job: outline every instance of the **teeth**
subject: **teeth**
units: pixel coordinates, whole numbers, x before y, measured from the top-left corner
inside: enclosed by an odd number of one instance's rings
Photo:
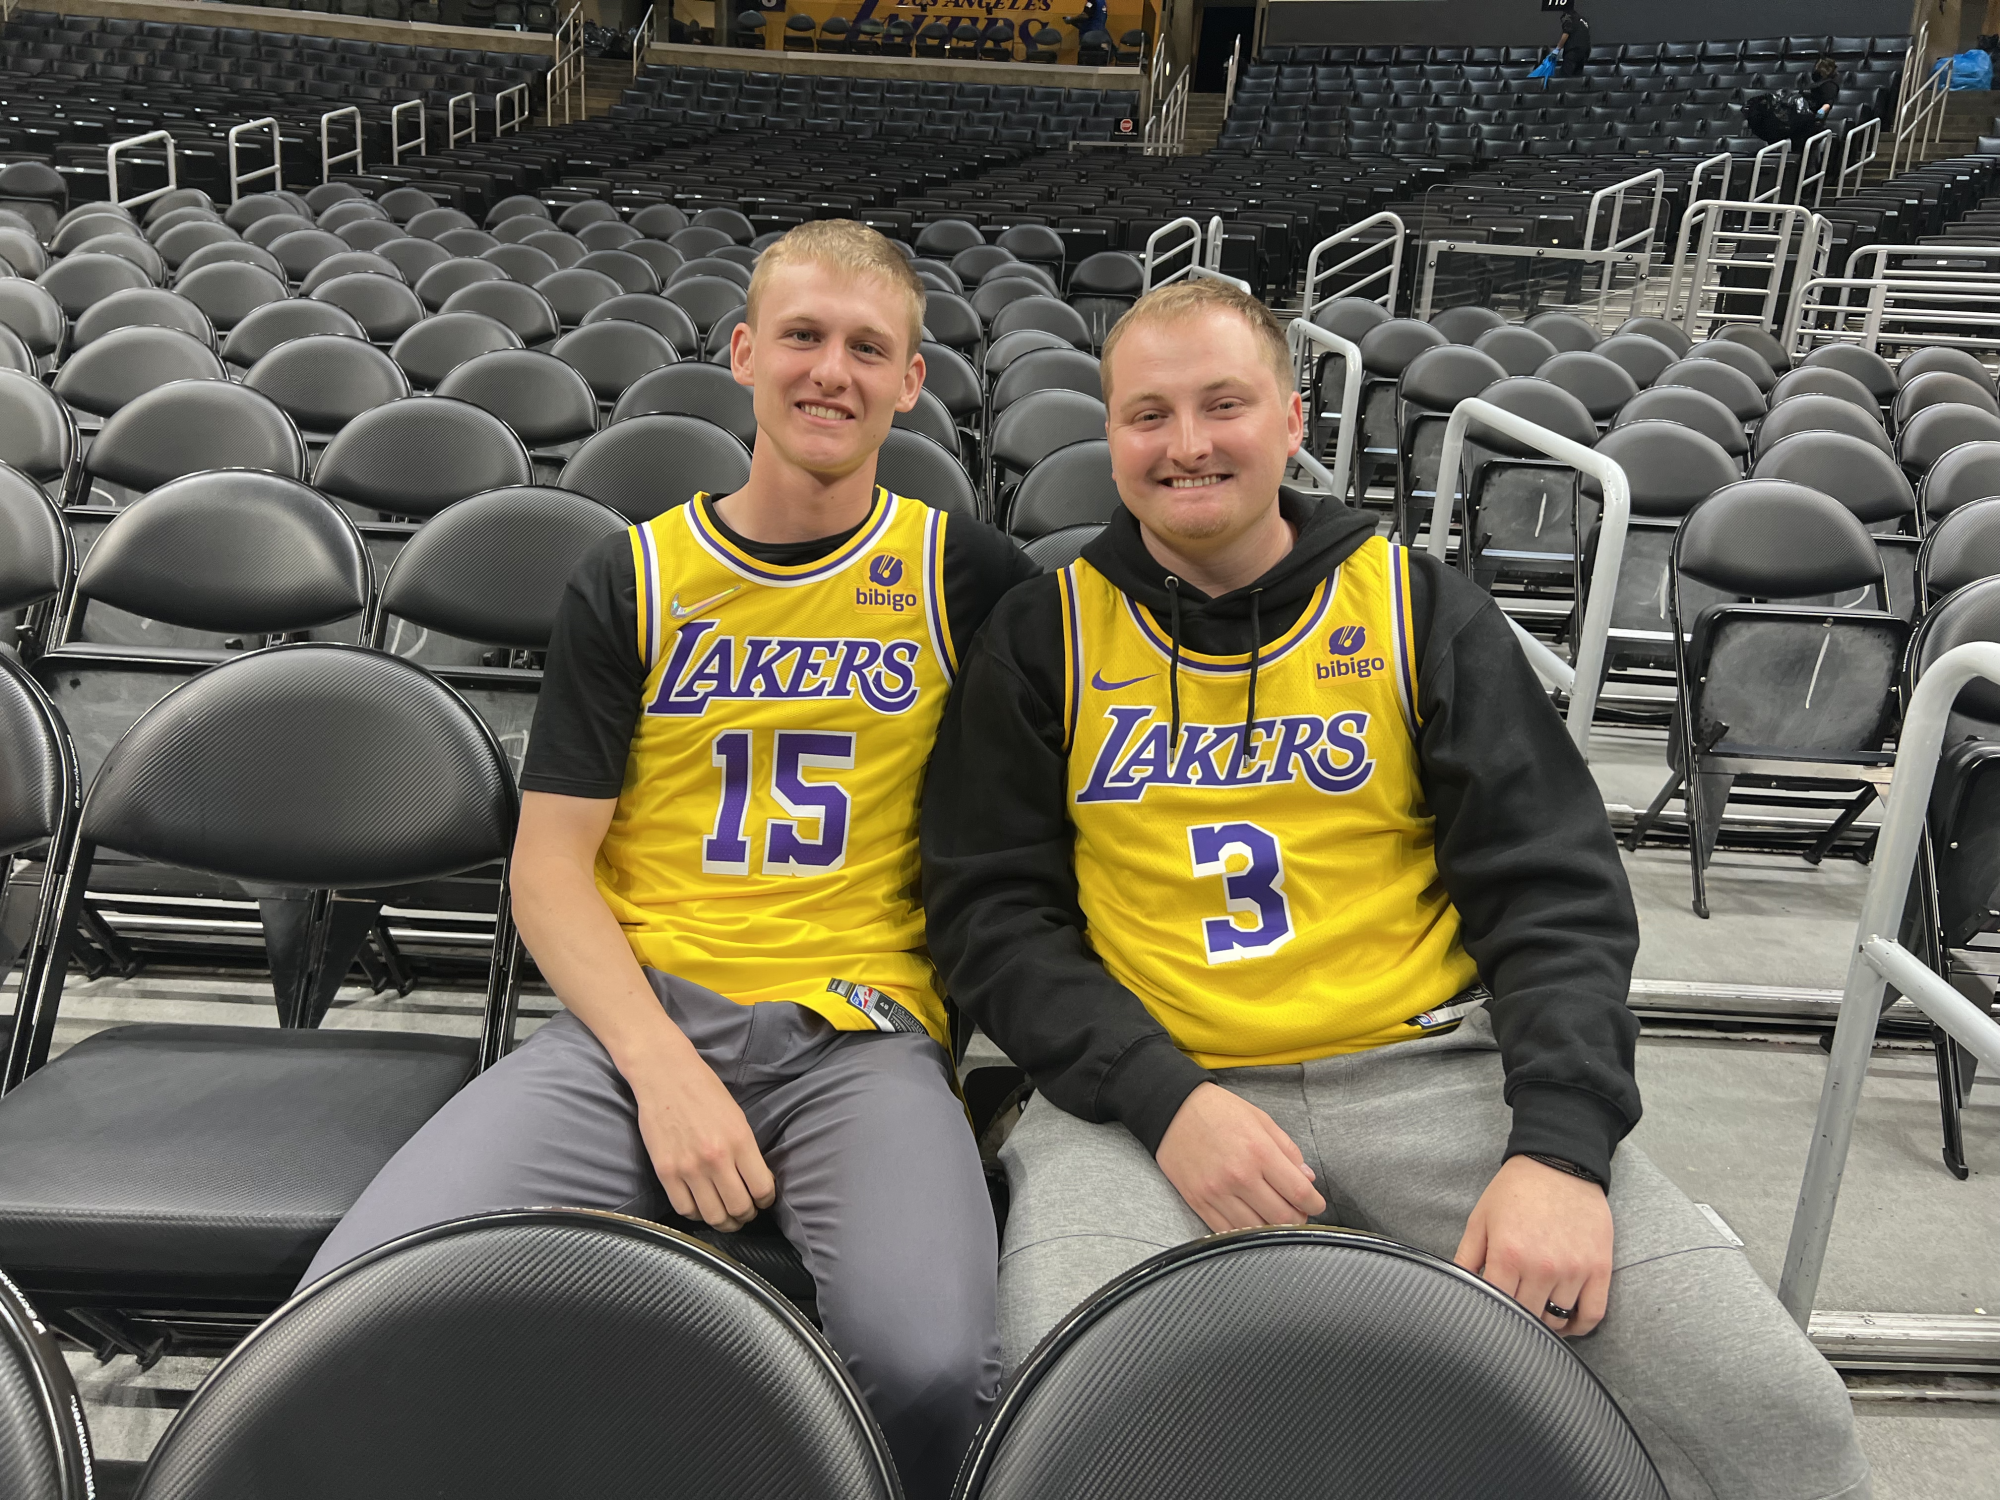
[[[1172,478],[1167,481],[1168,486],[1177,489],[1188,489],[1211,486],[1220,483],[1225,476],[1210,475],[1191,478]]]
[[[842,420],[848,416],[845,412],[832,408],[809,403],[802,403],[800,408],[808,414],[825,419],[836,420]]]

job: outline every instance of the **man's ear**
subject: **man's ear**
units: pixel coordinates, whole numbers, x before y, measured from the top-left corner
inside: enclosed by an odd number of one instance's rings
[[[1297,453],[1304,444],[1305,428],[1301,395],[1296,391],[1291,391],[1288,398],[1286,411],[1287,443],[1287,456]]]
[[[905,372],[902,389],[895,409],[899,412],[910,412],[916,405],[922,390],[927,371],[926,363],[920,351],[913,355]]]
[[[732,375],[738,384],[747,387],[754,387],[752,364],[754,348],[754,337],[748,319],[733,326],[730,341],[730,367]]]

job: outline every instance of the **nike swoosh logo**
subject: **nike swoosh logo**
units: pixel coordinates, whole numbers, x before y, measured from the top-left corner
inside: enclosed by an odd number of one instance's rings
[[[1090,684],[1099,691],[1115,691],[1146,680],[1155,674],[1150,673],[1118,682],[1107,682],[1102,677],[1101,672],[1094,672]]]
[[[690,606],[683,606],[677,592],[671,599],[669,607],[671,615],[676,619],[685,619],[706,609],[737,591],[739,586],[733,586]]]

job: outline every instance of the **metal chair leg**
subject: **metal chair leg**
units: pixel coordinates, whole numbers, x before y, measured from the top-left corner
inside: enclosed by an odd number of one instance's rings
[[[1862,790],[1803,856],[1808,864],[1818,865],[1838,840],[1869,806],[1877,794],[1875,786],[1869,785]]]
[[[1945,1165],[1955,1178],[1964,1182],[1969,1176],[1969,1168],[1964,1158],[1962,1119],[1962,1108],[1970,1083],[1965,1076],[1961,1055],[1964,1050],[1940,1027],[1934,1025],[1930,1028],[1936,1061],[1943,1140],[1942,1157]]]
[[[1645,811],[1636,819],[1624,845],[1631,852],[1637,852],[1646,834],[1670,800],[1681,790],[1686,777],[1677,771],[1668,780]]]

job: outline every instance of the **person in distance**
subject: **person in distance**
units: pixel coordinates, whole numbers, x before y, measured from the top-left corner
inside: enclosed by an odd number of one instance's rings
[[[1000,1275],[1001,1335],[1010,1370],[1075,1305],[1147,1256],[1212,1231],[1313,1221],[1370,1229],[1457,1261],[1567,1337],[1629,1415],[1677,1500],[1860,1500],[1869,1486],[1844,1387],[1726,1237],[1624,1137],[1641,1113],[1627,991],[1638,938],[1635,911],[1597,788],[1492,599],[1448,566],[1377,537],[1371,516],[1280,483],[1304,429],[1282,327],[1264,305],[1220,282],[1189,282],[1150,292],[1112,330],[1102,363],[1112,467],[1123,505],[1075,565],[1012,591],[974,644],[941,728],[923,800],[925,896],[931,942],[955,998],[1038,1088],[1002,1150],[1012,1194]]]
[[[599,546],[572,577],[555,628],[525,761],[511,891],[522,936],[565,1009],[445,1107],[393,1158],[318,1252],[306,1282],[401,1234],[462,1215],[526,1205],[580,1206],[693,1219],[730,1231],[769,1209],[814,1278],[825,1331],[870,1400],[911,1497],[941,1498],[1001,1379],[995,1320],[996,1232],[977,1149],[955,1088],[944,1001],[927,953],[918,890],[918,790],[957,659],[996,600],[1035,568],[999,533],[888,492],[874,482],[879,445],[921,392],[924,289],[893,244],[856,222],[823,220],[795,229],[761,256],[730,351],[736,380],[753,388],[758,428],[749,482],[731,495],[702,495]]]

